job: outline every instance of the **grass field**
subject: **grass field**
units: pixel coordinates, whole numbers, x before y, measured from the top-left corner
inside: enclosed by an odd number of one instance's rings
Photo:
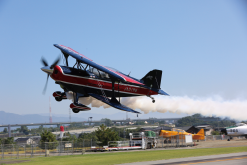
[[[149,150],[145,151],[125,152],[119,152],[109,153],[111,152],[95,154],[77,155],[63,156],[43,157],[28,159],[31,161],[22,163],[20,164],[25,165],[44,165],[42,164],[49,165],[74,165],[79,164],[88,165],[101,164],[99,165],[105,164],[109,165],[112,164],[116,164],[136,162],[169,159],[200,156],[212,155],[232,153],[243,152],[247,152],[247,147],[229,147],[227,148],[211,148],[195,149],[161,150]],[[1,165],[1,160],[0,163]]]

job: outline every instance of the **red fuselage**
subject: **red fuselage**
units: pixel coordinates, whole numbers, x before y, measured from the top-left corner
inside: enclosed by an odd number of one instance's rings
[[[55,65],[53,73],[49,76],[56,81],[56,83],[60,84],[62,88],[65,88],[70,91],[81,93],[86,94],[84,93],[89,93],[93,91],[100,94],[109,97],[113,96],[112,95],[112,83],[110,79],[102,78],[98,77],[92,73],[88,71],[61,66]],[[146,95],[157,95],[159,91],[155,91],[151,89],[143,84],[139,82],[138,83],[127,83],[123,82],[117,83],[117,81],[114,85],[116,96],[123,97],[137,96]]]

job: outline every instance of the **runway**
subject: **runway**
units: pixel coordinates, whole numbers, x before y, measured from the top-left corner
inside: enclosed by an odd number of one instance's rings
[[[181,158],[177,159],[161,160],[156,161],[140,162],[131,163],[123,164],[121,165],[193,165],[230,165],[234,164],[241,165],[246,165],[247,159],[247,152],[243,152],[239,153],[225,154],[220,155],[202,156],[197,157]]]

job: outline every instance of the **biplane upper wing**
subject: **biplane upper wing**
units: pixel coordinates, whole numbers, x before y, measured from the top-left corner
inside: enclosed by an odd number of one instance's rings
[[[59,48],[62,52],[67,54],[81,62],[87,64],[104,72],[105,72],[121,81],[124,81],[141,85],[145,85],[127,76],[107,67],[101,65],[94,62],[90,59],[83,55],[68,47],[62,45],[54,44],[55,47]]]
[[[108,98],[94,93],[88,93],[88,95],[89,95],[100,101],[101,101],[111,106],[120,110],[121,110],[134,113],[141,113],[130,108],[119,103],[113,102]]]

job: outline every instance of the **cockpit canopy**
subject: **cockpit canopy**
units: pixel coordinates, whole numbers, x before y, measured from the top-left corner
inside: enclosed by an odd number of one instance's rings
[[[108,74],[97,69],[92,67],[88,67],[90,68],[87,70],[95,75],[100,78],[109,79],[110,78]]]

